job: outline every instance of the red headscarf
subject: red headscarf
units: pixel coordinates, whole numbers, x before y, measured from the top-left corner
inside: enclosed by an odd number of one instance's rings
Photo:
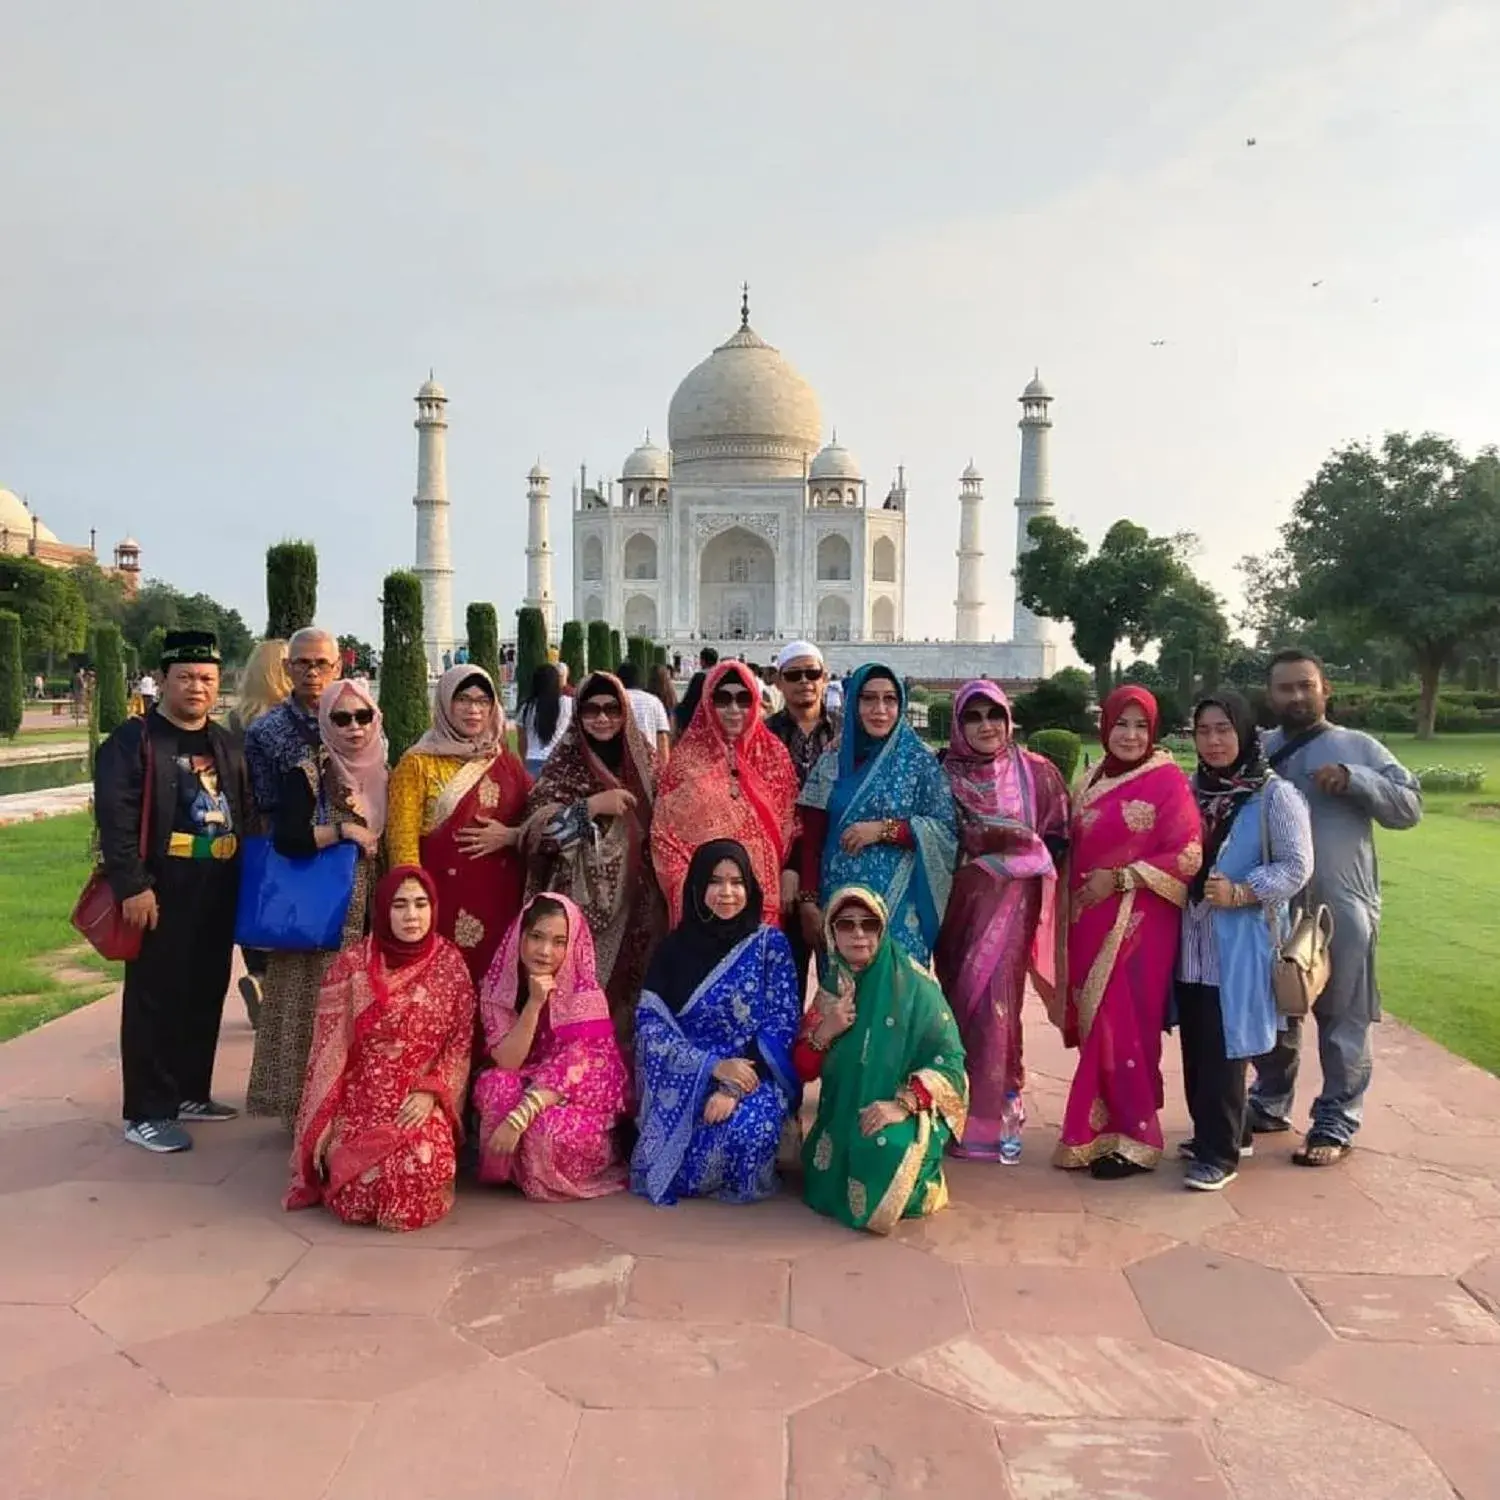
[[[429,957],[435,948],[438,938],[437,918],[438,906],[435,882],[427,871],[415,865],[402,865],[391,869],[377,884],[372,907],[372,949],[384,960],[386,968],[398,970]],[[401,885],[408,880],[416,880],[427,893],[431,906],[431,920],[427,934],[413,943],[396,938],[392,925],[391,914],[392,904]]]
[[[1127,683],[1115,689],[1105,700],[1101,708],[1099,736],[1106,752],[1102,774],[1112,777],[1120,775],[1142,762],[1150,752],[1156,741],[1159,724],[1159,708],[1154,695],[1142,685]],[[1122,761],[1109,750],[1109,739],[1113,729],[1126,708],[1133,706],[1140,708],[1147,717],[1148,745],[1145,754],[1135,761]]]

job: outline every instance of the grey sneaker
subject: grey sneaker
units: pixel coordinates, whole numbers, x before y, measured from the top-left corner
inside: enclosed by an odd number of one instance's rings
[[[178,1121],[197,1122],[218,1122],[234,1120],[239,1117],[239,1110],[210,1099],[205,1101],[185,1101],[179,1105]]]
[[[1237,1171],[1226,1169],[1217,1165],[1194,1160],[1186,1169],[1184,1175],[1184,1186],[1190,1190],[1209,1192],[1222,1190],[1236,1179]]]
[[[125,1139],[147,1150],[157,1153],[172,1153],[192,1149],[192,1138],[174,1122],[166,1120],[128,1122],[124,1131]]]

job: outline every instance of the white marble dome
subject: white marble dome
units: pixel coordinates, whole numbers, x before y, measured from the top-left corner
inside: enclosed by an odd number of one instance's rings
[[[29,539],[33,536],[33,515],[19,496],[6,489],[0,487],[0,530],[7,531],[13,536],[19,535]],[[56,543],[59,538],[43,523],[37,522],[35,535],[40,542]]]
[[[622,480],[652,479],[666,481],[670,476],[670,465],[668,453],[651,442],[648,434],[646,440],[627,457],[622,469]]]
[[[1033,379],[1028,383],[1023,392],[1023,399],[1051,399],[1049,390],[1041,379],[1038,371],[1034,375]]]
[[[419,399],[447,400],[444,388],[433,378],[429,377],[419,388],[417,395]]]
[[[810,481],[829,481],[833,480],[862,481],[862,471],[857,459],[848,449],[839,444],[835,435],[834,439],[815,456],[810,467],[809,474]]]
[[[820,446],[822,425],[818,399],[812,387],[775,348],[766,343],[745,323],[680,382],[669,407],[669,444],[677,472],[696,463],[756,464],[764,467],[768,476],[801,473],[803,464]]]

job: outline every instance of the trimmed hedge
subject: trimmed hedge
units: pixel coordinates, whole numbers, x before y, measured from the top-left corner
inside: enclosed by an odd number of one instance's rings
[[[95,627],[91,651],[96,677],[95,698],[97,706],[97,727],[101,738],[105,738],[128,717],[128,704],[120,627],[106,621]]]
[[[466,611],[466,636],[470,662],[488,672],[495,684],[501,683],[497,611],[492,603],[475,602],[468,605]]]
[[[288,640],[297,630],[313,624],[316,611],[318,572],[316,548],[306,541],[287,541],[268,548],[265,561],[268,616],[265,638]]]
[[[532,681],[537,668],[548,663],[549,657],[545,618],[541,610],[534,607],[522,607],[517,613],[516,681],[519,701],[523,700],[532,692]]]
[[[1066,785],[1071,785],[1082,753],[1082,741],[1080,735],[1064,729],[1043,729],[1032,734],[1026,741],[1027,748],[1051,761],[1057,767]]]
[[[8,610],[0,610],[0,736],[11,739],[18,733],[23,721],[25,697],[22,657],[22,626],[19,614]]]
[[[570,620],[565,622],[562,628],[559,657],[568,666],[570,683],[576,688],[582,685],[587,669],[587,659],[584,626],[580,621]]]
[[[401,570],[386,575],[382,596],[383,642],[379,688],[379,702],[389,749],[389,763],[393,766],[429,726],[430,718],[426,660],[423,641],[423,610],[420,578],[413,572]]]
[[[587,667],[590,672],[608,672],[613,670],[610,641],[610,630],[606,622],[597,620],[588,623],[586,634],[587,652]]]

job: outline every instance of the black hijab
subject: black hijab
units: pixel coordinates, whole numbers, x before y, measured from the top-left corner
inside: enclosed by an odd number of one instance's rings
[[[646,975],[645,988],[657,994],[676,1015],[711,972],[741,942],[755,932],[760,924],[763,896],[745,848],[735,840],[718,840],[700,845],[693,854],[685,880],[682,919],[655,950]],[[740,915],[728,920],[715,916],[707,906],[706,897],[711,875],[716,865],[728,859],[739,868],[746,887],[746,904]]]
[[[1221,709],[1235,728],[1239,749],[1235,762],[1226,768],[1211,768],[1200,757],[1192,784],[1203,822],[1203,862],[1189,888],[1190,900],[1201,901],[1215,862],[1243,805],[1264,786],[1271,773],[1262,751],[1254,710],[1244,697],[1228,689],[1204,696],[1194,707],[1192,719],[1195,728],[1203,709],[1212,705]]]
[[[618,777],[624,763],[626,744],[626,718],[631,712],[630,702],[620,702],[621,696],[612,679],[601,674],[593,673],[586,677],[576,693],[574,713],[579,720],[579,730],[587,747],[613,776]],[[619,732],[612,739],[600,740],[588,733],[582,707],[589,699],[607,695],[618,703],[622,712]]]

